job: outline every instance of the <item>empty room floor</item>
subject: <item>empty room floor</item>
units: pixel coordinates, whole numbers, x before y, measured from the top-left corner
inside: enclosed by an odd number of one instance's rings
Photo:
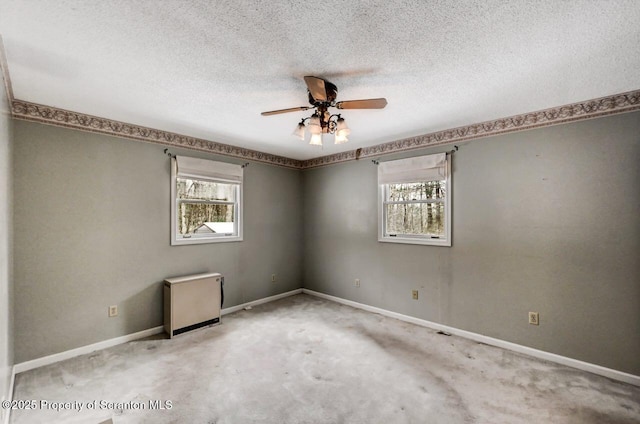
[[[581,371],[457,337],[442,335],[433,330],[302,294],[224,316],[221,325],[192,332],[171,340],[159,338],[128,343],[20,374],[16,378],[14,400],[36,400],[36,410],[13,410],[11,423],[99,423],[111,418],[114,423],[445,423],[587,423],[640,423],[640,388]]]

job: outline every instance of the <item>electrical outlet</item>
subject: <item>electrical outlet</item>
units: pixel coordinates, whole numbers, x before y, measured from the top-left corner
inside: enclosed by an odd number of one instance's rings
[[[271,282],[276,282],[276,274],[272,274],[271,278]]]
[[[539,325],[539,313],[537,312],[529,312],[529,324],[534,325]]]
[[[355,279],[354,283],[355,287],[360,287],[360,279]]]
[[[412,299],[417,300],[418,298],[418,290],[412,290]]]
[[[113,306],[109,306],[108,312],[108,316],[111,317],[116,317],[118,314],[118,309],[117,305],[111,305]]]

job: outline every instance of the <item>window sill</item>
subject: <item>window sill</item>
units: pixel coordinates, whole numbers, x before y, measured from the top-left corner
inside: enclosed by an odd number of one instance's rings
[[[174,239],[171,241],[171,245],[183,245],[202,244],[217,243],[232,242],[236,242],[243,241],[242,236],[236,236],[234,237],[227,237],[205,238],[198,238],[178,239]]]
[[[429,238],[409,237],[390,237],[379,237],[377,241],[381,242],[396,243],[405,244],[426,245],[446,247],[451,247],[451,242],[447,239],[433,239]]]

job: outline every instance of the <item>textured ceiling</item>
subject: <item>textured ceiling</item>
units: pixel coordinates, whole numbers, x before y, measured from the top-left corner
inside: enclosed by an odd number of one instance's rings
[[[640,0],[536,1],[430,1],[412,0],[299,2],[294,0],[260,1],[174,1],[0,0],[0,24],[15,98],[298,159],[312,158],[454,127],[633,90],[640,89]],[[343,113],[352,131],[349,144],[335,146],[327,136],[323,150],[291,137],[292,129],[310,111],[263,117],[261,111],[307,105],[304,75],[321,76],[339,87],[338,100],[386,97],[389,103],[384,110],[348,110]]]

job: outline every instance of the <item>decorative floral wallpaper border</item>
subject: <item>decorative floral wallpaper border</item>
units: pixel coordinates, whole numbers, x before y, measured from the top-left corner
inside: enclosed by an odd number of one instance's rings
[[[12,114],[14,118],[99,133],[148,142],[196,150],[297,169],[306,169],[329,165],[363,158],[372,157],[422,148],[455,143],[485,137],[598,117],[607,115],[640,110],[640,90],[629,92],[543,110],[416,136],[377,145],[303,161],[164,131],[121,122],[15,99],[12,100]]]
[[[280,156],[192,137],[108,119],[70,111],[20,100],[12,100],[12,112],[14,118],[38,122],[126,138],[171,146],[185,148],[277,165],[297,169],[301,168],[301,161]]]

